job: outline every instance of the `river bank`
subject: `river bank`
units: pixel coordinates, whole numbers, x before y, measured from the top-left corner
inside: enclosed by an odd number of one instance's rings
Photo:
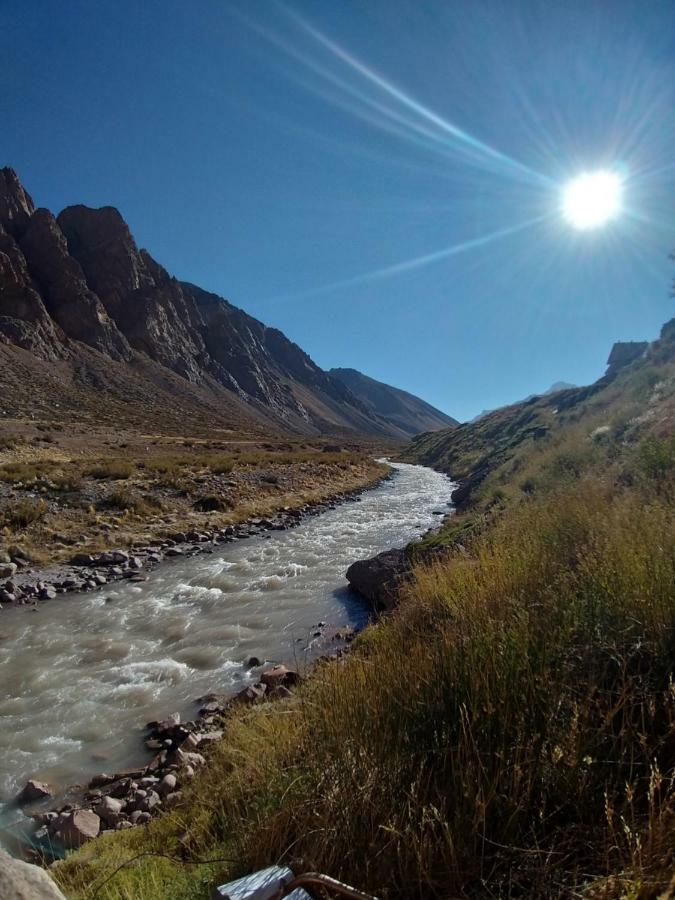
[[[363,483],[355,487],[295,506],[286,506],[265,516],[255,516],[241,522],[218,527],[169,532],[166,536],[145,541],[133,540],[129,549],[111,548],[94,554],[80,550],[73,554],[70,563],[47,567],[36,567],[28,564],[20,571],[16,562],[0,562],[0,576],[8,579],[0,588],[0,610],[7,606],[17,607],[28,606],[35,611],[40,601],[52,600],[59,594],[99,590],[107,585],[126,580],[133,584],[141,583],[164,561],[181,557],[189,558],[201,554],[212,554],[216,545],[227,544],[273,531],[283,531],[296,527],[307,518],[335,508],[342,503],[358,501],[359,495],[376,486],[389,476],[389,469],[385,464],[377,463],[372,467],[368,466],[354,478],[362,477]],[[330,482],[324,486],[324,490],[331,490]]]
[[[143,731],[145,721],[161,721],[171,709],[199,735],[220,730],[215,707],[202,719],[193,697],[215,692],[222,707],[224,698],[252,689],[254,698],[265,668],[248,665],[253,655],[267,668],[282,659],[302,672],[321,654],[339,652],[368,617],[366,605],[349,593],[343,574],[350,562],[397,543],[406,543],[435,524],[449,501],[451,485],[445,477],[419,467],[396,465],[394,475],[359,497],[343,497],[344,503],[331,503],[319,517],[315,507],[291,529],[262,531],[244,540],[208,546],[208,554],[178,556],[150,573],[147,582],[124,581],[101,592],[73,594],[66,604],[56,601],[40,604],[40,628],[15,628],[27,654],[42,660],[43,670],[29,673],[12,662],[0,644],[0,670],[6,664],[8,696],[0,705],[16,737],[2,736],[5,796],[13,797],[29,776],[55,785],[91,779],[103,769],[109,773],[138,772],[144,739],[158,740]],[[175,773],[175,759],[163,760],[159,773],[150,771],[137,777],[154,779]],[[67,796],[57,788],[60,804],[81,805],[82,788]],[[70,686],[73,672],[77,674],[78,703],[73,705]],[[21,623],[22,615],[5,617],[4,622]],[[102,795],[94,794],[87,802],[97,806]],[[159,752],[153,744],[152,763]],[[136,791],[147,789],[136,781]]]
[[[387,453],[386,445],[368,441],[283,440],[278,438],[267,441],[184,438],[124,433],[118,435],[102,429],[83,434],[72,428],[50,431],[36,439],[0,435],[0,578],[11,579],[30,570],[67,566],[78,553],[96,557],[111,547],[131,550],[146,545],[157,546],[178,534],[213,532],[258,518],[268,518],[354,490],[375,481],[382,470],[374,459]]]

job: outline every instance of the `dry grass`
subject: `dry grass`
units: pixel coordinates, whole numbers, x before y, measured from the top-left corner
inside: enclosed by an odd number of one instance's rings
[[[643,878],[662,885],[658,864],[671,857],[675,803],[675,693],[671,678],[675,615],[675,520],[668,497],[673,471],[658,464],[638,492],[609,478],[584,478],[545,497],[535,495],[507,508],[490,528],[444,560],[420,566],[397,615],[364,633],[346,664],[324,668],[291,705],[236,713],[185,807],[133,836],[111,837],[57,869],[58,879],[78,898],[125,856],[161,848],[195,857],[233,856],[234,866],[221,866],[221,876],[278,861],[329,872],[386,897],[578,896],[594,882],[610,896],[622,896],[624,880],[600,881],[613,873],[638,870]],[[99,896],[111,898],[208,897],[203,875],[177,863],[146,858],[118,874]],[[214,879],[218,865],[206,871]]]
[[[108,460],[103,460],[91,466],[84,468],[82,474],[86,477],[90,477],[99,480],[125,480],[131,477],[136,469],[136,464],[122,459],[110,459]]]
[[[23,531],[31,525],[43,519],[47,510],[46,504],[42,501],[24,500],[20,500],[7,505],[2,512],[1,517],[2,527],[14,532]]]

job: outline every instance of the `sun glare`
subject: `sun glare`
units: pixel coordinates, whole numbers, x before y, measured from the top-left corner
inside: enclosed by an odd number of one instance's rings
[[[617,216],[621,210],[622,192],[622,182],[618,175],[610,171],[597,171],[580,175],[569,182],[563,189],[562,206],[564,218],[577,229],[589,229],[601,226]]]

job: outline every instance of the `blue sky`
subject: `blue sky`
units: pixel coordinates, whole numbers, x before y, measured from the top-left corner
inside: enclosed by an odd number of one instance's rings
[[[58,211],[67,204],[114,205],[122,211],[138,241],[174,274],[221,294],[298,342],[321,366],[350,366],[411,391],[461,419],[548,387],[557,379],[584,384],[600,376],[612,341],[652,338],[675,311],[669,294],[675,244],[675,8],[671,0],[534,2],[514,0],[290,0],[284,5],[271,0],[85,0],[0,0],[0,165],[14,166],[37,204]],[[625,176],[625,213],[602,230],[576,232],[560,216],[560,185],[576,173],[609,166]]]

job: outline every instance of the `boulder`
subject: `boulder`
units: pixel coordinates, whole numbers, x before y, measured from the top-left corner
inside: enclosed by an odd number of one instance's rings
[[[159,784],[157,789],[160,796],[167,796],[176,790],[177,784],[177,778],[173,773],[169,773],[163,777]]]
[[[89,553],[76,553],[70,561],[71,566],[94,566],[94,557]]]
[[[174,791],[166,796],[164,804],[167,808],[171,808],[179,804],[182,799],[183,795],[182,791]]]
[[[115,827],[120,820],[122,811],[125,805],[122,800],[111,796],[104,796],[95,809],[96,814],[110,827]]]
[[[277,665],[264,671],[260,677],[260,682],[268,687],[269,689],[281,686],[288,688],[298,683],[301,679],[297,671],[290,669],[283,665]]]
[[[66,814],[60,821],[56,837],[66,849],[77,849],[83,844],[97,837],[100,831],[101,819],[93,810],[85,809],[75,809]]]
[[[18,805],[27,805],[53,795],[53,789],[47,784],[36,780],[30,779],[26,783],[17,799]]]
[[[354,563],[348,568],[346,576],[351,588],[356,591],[369,601],[375,610],[389,610],[395,607],[399,585],[409,576],[411,570],[410,561],[405,549],[391,549],[366,560],[360,560]]]
[[[0,849],[0,897],[4,900],[67,900],[44,869],[11,857],[4,850]]]
[[[0,579],[5,578],[12,578],[16,574],[17,568],[17,563],[7,562],[9,563],[0,563]]]
[[[233,697],[235,702],[250,704],[256,703],[261,701],[264,699],[267,688],[265,684],[259,683],[257,684],[249,685]]]

